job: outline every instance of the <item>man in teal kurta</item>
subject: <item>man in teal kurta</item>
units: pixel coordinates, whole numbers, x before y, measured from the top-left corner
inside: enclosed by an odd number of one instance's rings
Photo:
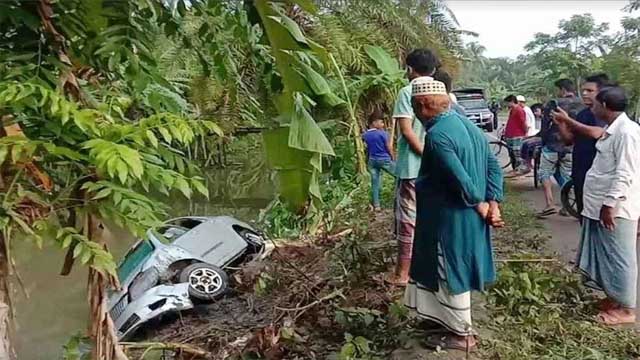
[[[449,348],[462,348],[475,345],[475,333],[471,327],[470,290],[483,291],[486,285],[496,280],[490,238],[490,225],[499,226],[503,225],[498,204],[503,198],[503,182],[502,171],[494,156],[482,131],[467,119],[450,110],[446,92],[437,81],[418,78],[412,84],[413,105],[416,115],[425,125],[427,133],[419,176],[416,182],[417,211],[416,230],[410,274],[411,280],[405,296],[405,303],[416,311],[424,318],[442,325],[451,333],[447,336],[429,339],[428,344]]]

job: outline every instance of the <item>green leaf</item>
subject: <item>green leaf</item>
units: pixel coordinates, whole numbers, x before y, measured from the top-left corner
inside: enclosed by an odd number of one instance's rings
[[[186,198],[190,198],[192,193],[191,189],[188,183],[184,178],[180,177],[179,177],[175,180],[174,187],[175,187],[183,193]]]
[[[120,181],[123,185],[126,184],[127,179],[129,174],[128,171],[127,163],[123,162],[124,161],[119,161],[116,166],[116,170]]]
[[[310,66],[303,62],[298,62],[303,71],[304,76],[309,85],[316,95],[326,95],[331,93],[331,89],[329,85],[322,75],[317,72]]]
[[[288,144],[290,147],[306,151],[315,152],[328,155],[335,156],[333,148],[331,144],[318,125],[304,106],[302,95],[296,94],[295,107],[293,114],[290,114],[291,121]]]
[[[118,192],[114,192],[113,198],[113,202],[115,205],[119,204],[122,199],[122,193]],[[145,190],[148,192],[148,189]]]
[[[282,24],[295,40],[303,44],[307,44],[307,40],[297,23],[292,19],[285,15],[280,16],[281,21],[280,24]]]
[[[61,246],[63,250],[64,249],[68,248],[71,244],[73,240],[73,236],[74,235],[70,234],[66,236],[62,242]]]
[[[134,150],[129,148],[123,147],[121,153],[123,160],[126,161],[134,176],[139,179],[142,175],[144,171],[142,162],[139,151]]]
[[[382,48],[378,46],[365,45],[364,49],[367,54],[375,63],[377,67],[383,74],[395,76],[402,72],[398,63],[397,60],[392,57]]]
[[[147,138],[153,147],[156,148],[158,147],[158,140],[154,133],[150,130],[147,130],[146,133]]]
[[[83,264],[87,264],[88,262],[91,258],[93,255],[91,250],[87,248],[87,250],[83,252],[80,262]]]
[[[111,188],[103,188],[103,189],[99,191],[96,195],[92,197],[92,200],[96,200],[100,199],[105,198],[111,194],[112,190]]]
[[[172,137],[169,131],[165,128],[158,128],[159,131],[165,141],[170,144],[172,140]]]
[[[0,146],[0,164],[4,163],[4,161],[5,161],[9,151],[9,148],[10,147],[2,145],[4,146]]]
[[[311,182],[311,175],[314,170],[310,163],[312,153],[292,148],[288,146],[289,131],[287,127],[263,132],[263,136],[266,152],[267,160],[269,167],[277,171],[279,188],[279,194],[283,201],[293,210],[298,210],[306,205],[309,195],[309,186]]]
[[[83,251],[85,245],[81,242],[79,243],[78,243],[74,249],[73,253],[73,257],[74,259],[78,257]]]
[[[210,121],[206,121],[205,123],[204,121],[204,126],[210,131],[211,131],[220,137],[224,137],[224,133],[222,129],[215,123]]]
[[[203,195],[208,199],[209,199],[209,192],[207,188],[201,181],[193,179],[192,182],[193,187],[197,190],[195,191],[197,191]]]

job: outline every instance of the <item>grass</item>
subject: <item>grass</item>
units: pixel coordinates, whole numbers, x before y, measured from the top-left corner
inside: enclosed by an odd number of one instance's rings
[[[593,321],[595,295],[582,286],[579,276],[559,262],[523,262],[503,264],[499,269],[497,282],[487,294],[488,310],[489,314],[480,326],[492,330],[493,335],[486,339],[481,351],[482,359],[546,359],[550,360],[571,359],[636,359],[640,357],[640,338],[634,329],[618,329],[601,326]],[[497,250],[503,257],[532,258],[549,257],[545,247],[547,236],[531,210],[518,194],[508,190],[503,213],[509,226],[497,233],[495,239]]]

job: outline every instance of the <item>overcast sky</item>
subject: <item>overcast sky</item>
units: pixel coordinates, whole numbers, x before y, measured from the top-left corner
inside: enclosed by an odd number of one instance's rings
[[[474,40],[488,48],[484,56],[493,57],[516,57],[524,52],[523,46],[531,40],[536,32],[555,33],[560,20],[569,18],[574,14],[591,13],[598,23],[605,22],[609,23],[611,31],[616,31],[621,28],[619,23],[622,17],[629,15],[621,10],[628,2],[616,0],[506,0],[499,1],[471,0],[446,0],[447,4],[454,13],[458,20],[462,29],[479,33],[479,37]],[[475,39],[464,37],[467,41]]]

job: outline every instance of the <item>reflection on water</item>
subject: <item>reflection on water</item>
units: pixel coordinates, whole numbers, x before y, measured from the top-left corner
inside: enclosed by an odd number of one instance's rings
[[[22,360],[35,360],[60,358],[62,344],[74,333],[85,329],[87,316],[86,291],[87,270],[80,266],[75,266],[71,274],[65,277],[59,276],[65,253],[61,250],[47,245],[40,251],[33,244],[17,241],[14,245],[14,258],[18,261],[17,268],[31,298],[27,299],[18,285],[14,285],[14,301],[17,319],[17,332],[16,337],[18,358]],[[219,169],[213,169],[205,171],[211,199],[195,196],[191,202],[177,196],[170,198],[171,216],[196,215],[232,215],[242,220],[250,222],[257,219],[260,209],[265,208],[274,196],[272,177],[266,169],[263,159],[258,156],[247,160],[242,164]],[[110,227],[107,236],[110,249],[116,258],[123,254],[134,241],[133,237],[125,231]]]

